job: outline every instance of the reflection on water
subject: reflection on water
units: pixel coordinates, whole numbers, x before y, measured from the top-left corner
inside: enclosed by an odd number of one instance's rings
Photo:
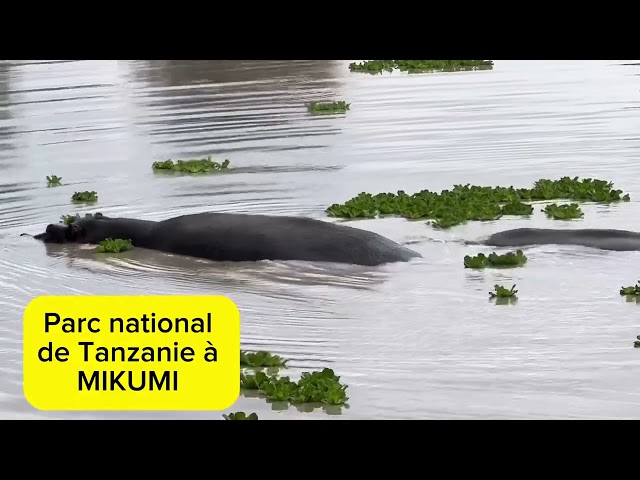
[[[620,286],[636,282],[640,252],[604,252],[582,247],[537,246],[524,249],[530,261],[520,269],[473,272],[463,268],[462,257],[490,249],[465,243],[504,229],[525,226],[639,229],[640,169],[640,82],[638,61],[496,61],[492,71],[415,75],[395,74],[374,76],[349,73],[346,61],[0,61],[0,269],[0,305],[5,313],[0,324],[0,417],[10,418],[222,418],[219,412],[38,412],[27,404],[22,393],[22,311],[31,299],[42,294],[222,294],[230,296],[242,312],[242,349],[266,349],[291,360],[286,374],[295,380],[302,372],[331,367],[348,385],[348,409],[289,407],[242,395],[231,410],[254,411],[262,418],[326,420],[340,418],[631,418],[640,414],[640,386],[635,382],[637,302],[619,295]],[[529,219],[474,222],[446,231],[434,231],[425,222],[387,219],[350,222],[357,227],[373,230],[419,251],[424,258],[408,263],[372,268],[298,262],[216,263],[137,249],[120,255],[101,255],[79,245],[45,245],[19,233],[37,233],[64,214],[90,212],[154,219],[204,211],[248,212],[326,218],[325,207],[363,192],[438,190],[460,183],[527,186],[542,177],[554,178],[562,175],[606,178],[630,194],[632,201],[619,206],[584,206],[585,220],[553,223],[538,211]],[[204,155],[230,159],[232,169],[227,174],[195,177],[153,174],[152,161]],[[344,99],[352,104],[347,115],[309,116],[305,102]],[[518,289],[518,302],[502,305],[487,299],[495,283]],[[97,206],[72,205],[72,193],[92,189],[100,194]],[[47,188],[45,176],[61,175],[63,187]]]
[[[135,69],[135,74],[150,86],[142,93],[135,96],[137,102],[144,107],[145,116],[139,123],[153,139],[154,143],[169,144],[183,155],[194,156],[213,152],[223,155],[238,151],[274,152],[327,147],[330,143],[323,137],[340,134],[340,122],[325,121],[306,115],[306,103],[326,98],[341,96],[340,85],[335,76],[339,63],[334,61],[314,61],[239,62],[235,61],[144,61],[145,68]]]
[[[374,285],[387,280],[388,274],[382,270],[364,266],[306,262],[278,262],[272,261],[250,262],[216,262],[190,257],[175,255],[143,249],[136,249],[118,254],[97,254],[94,247],[88,245],[84,246],[57,244],[41,244],[47,255],[63,261],[68,267],[85,269],[89,272],[104,274],[106,281],[112,281],[124,277],[146,277],[150,275],[159,280],[163,280],[173,288],[193,288],[193,278],[198,278],[199,286],[204,289],[213,289],[225,291],[228,295],[238,289],[260,295],[269,295],[269,290],[276,292],[287,285],[326,286],[371,290]],[[304,298],[292,298],[292,301],[307,302]]]
[[[12,123],[10,104],[11,104],[11,94],[9,93],[11,88],[10,73],[10,68],[8,64],[0,61],[0,171],[6,167],[7,161],[11,154],[14,148],[13,137],[15,128]]]

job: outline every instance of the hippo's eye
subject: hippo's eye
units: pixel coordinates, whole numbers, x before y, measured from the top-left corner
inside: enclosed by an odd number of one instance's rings
[[[65,237],[66,235],[67,239],[73,241],[79,238],[82,232],[82,228],[76,224],[72,222],[67,228],[65,232]]]

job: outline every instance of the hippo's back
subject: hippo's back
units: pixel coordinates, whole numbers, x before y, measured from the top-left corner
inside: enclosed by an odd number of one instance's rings
[[[259,260],[263,259],[320,261],[375,265],[391,262],[405,261],[421,256],[416,252],[373,232],[310,218],[283,216],[274,216],[209,212],[182,216],[159,222],[156,229],[158,233],[169,238],[176,238],[176,233],[180,231],[180,243],[188,250],[207,250],[207,258],[218,257],[222,260]]]

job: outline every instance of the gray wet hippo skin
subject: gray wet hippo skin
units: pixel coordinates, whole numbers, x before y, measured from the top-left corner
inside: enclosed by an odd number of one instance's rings
[[[201,213],[180,216],[161,221],[154,221],[125,218],[113,218],[99,215],[77,219],[71,225],[49,224],[45,232],[33,237],[48,243],[85,243],[96,244],[108,238],[130,239],[135,247],[151,249],[170,253],[221,261],[295,260],[342,263],[374,266],[394,262],[405,262],[422,255],[375,233],[351,227],[308,218],[224,213]]]
[[[555,244],[560,245],[577,245],[606,250],[621,251],[640,251],[640,233],[625,230],[605,229],[553,229],[520,228],[496,233],[480,243],[488,246],[507,247],[519,247],[533,245]]]

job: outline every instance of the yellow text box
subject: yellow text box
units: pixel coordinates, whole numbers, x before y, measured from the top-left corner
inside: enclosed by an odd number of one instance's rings
[[[240,395],[240,316],[238,308],[230,299],[222,296],[40,296],[30,302],[24,313],[24,393],[30,404],[41,410],[223,410],[232,406]]]

